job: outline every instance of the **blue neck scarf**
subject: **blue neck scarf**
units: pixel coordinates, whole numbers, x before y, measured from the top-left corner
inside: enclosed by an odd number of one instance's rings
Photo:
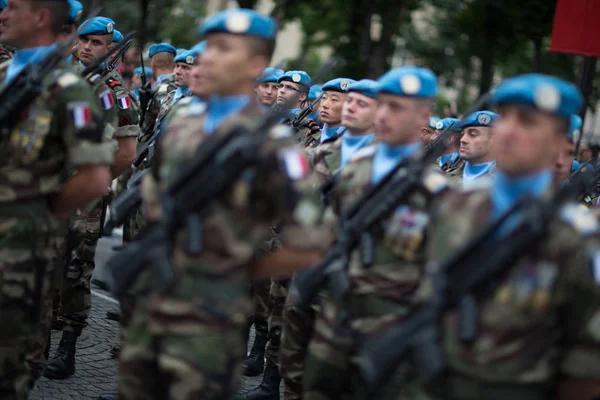
[[[135,97],[139,100],[140,99],[139,94],[139,89],[133,89],[133,93]]]
[[[340,168],[344,167],[349,161],[353,154],[358,150],[370,144],[376,134],[372,133],[367,135],[357,136],[349,135],[351,134],[347,133],[342,136],[341,157],[341,161]]]
[[[191,90],[188,88],[184,88],[178,87],[180,88],[177,88],[173,99],[172,104],[174,104],[186,94]]]
[[[390,146],[381,142],[377,144],[377,149],[373,161],[371,182],[376,184],[399,163],[419,150],[422,146],[421,142],[406,145]]]
[[[467,181],[471,181],[486,175],[492,172],[496,166],[496,162],[494,161],[489,162],[480,164],[474,164],[476,165],[471,164],[467,161],[465,163],[463,175],[463,180]]]
[[[172,72],[171,74],[167,74],[159,76],[156,79],[156,85],[159,85],[162,81],[166,79],[174,76],[174,74]]]
[[[204,122],[204,134],[212,134],[221,124],[225,120],[232,115],[238,112],[250,102],[250,96],[242,95],[223,97],[215,95],[208,98],[208,110]]]
[[[460,153],[458,152],[454,153],[453,153],[446,155],[444,155],[440,157],[439,163],[440,169],[444,164],[448,164],[449,165],[455,162],[458,157],[459,157]]]
[[[345,129],[345,127],[341,126],[333,128],[328,127],[325,123],[322,128],[320,140],[321,143],[325,142],[325,141],[330,139],[336,135],[336,134],[340,133],[342,129]]]
[[[319,111],[317,111],[313,113],[308,116],[311,120],[316,121],[318,120],[319,116]]]
[[[500,217],[508,211],[515,203],[526,195],[530,195],[537,198],[541,197],[546,190],[552,185],[553,173],[549,170],[543,170],[543,171],[522,177],[516,178],[510,178],[500,171],[496,171],[495,181],[490,193],[492,205],[491,219],[494,220]]]
[[[16,52],[11,62],[8,66],[6,74],[5,83],[8,84],[29,64],[36,63],[40,61],[52,51],[56,47],[56,43],[47,47],[38,47],[22,49]]]

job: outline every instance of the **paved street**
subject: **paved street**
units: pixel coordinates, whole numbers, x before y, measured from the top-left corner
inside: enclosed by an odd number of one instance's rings
[[[106,319],[106,312],[110,310],[118,310],[118,302],[105,292],[94,286],[92,300],[92,311],[88,321],[89,325],[84,331],[77,344],[76,373],[70,379],[59,381],[42,378],[37,384],[30,396],[32,400],[47,400],[94,399],[103,393],[108,393],[116,391],[118,364],[116,360],[111,359],[109,351],[117,341],[119,328],[117,322]],[[102,267],[112,252],[112,247],[120,244],[116,239],[110,238],[100,240],[97,252],[95,278],[101,279],[103,271]],[[241,391],[246,391],[260,384],[261,377],[243,379]],[[51,354],[52,355],[60,339],[60,332],[53,332]]]

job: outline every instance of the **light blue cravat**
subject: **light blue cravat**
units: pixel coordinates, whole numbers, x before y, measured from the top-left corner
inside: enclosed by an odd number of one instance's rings
[[[342,126],[333,128],[328,127],[327,124],[324,124],[321,133],[320,142],[322,143],[330,139],[340,132],[343,128],[344,130],[346,128]]]
[[[174,74],[172,73],[170,74],[168,74],[162,75],[156,78],[156,86],[158,86],[162,81],[166,79],[174,76]]]
[[[446,155],[444,155],[440,157],[439,164],[440,168],[443,167],[444,164],[448,164],[449,165],[455,162],[455,160],[459,157],[460,153],[458,152],[454,153],[453,153]]]
[[[139,89],[135,88],[137,89],[133,89],[133,93],[135,97],[139,100],[140,99],[139,94]]]
[[[232,115],[236,113],[246,106],[250,100],[250,96],[242,95],[223,97],[214,95],[210,97],[207,103],[208,107],[208,111],[204,121],[204,134],[212,134],[221,124],[225,120]]]
[[[463,175],[463,180],[467,181],[471,181],[486,175],[492,172],[496,166],[496,162],[494,161],[489,162],[480,164],[472,164],[467,161],[464,168]]]
[[[378,143],[376,152],[374,157],[371,180],[372,183],[377,183],[399,163],[419,150],[422,146],[421,142],[411,144],[396,146],[390,146],[384,143]]]
[[[340,168],[344,167],[349,161],[353,154],[358,150],[369,145],[372,141],[375,135],[374,133],[366,135],[358,136],[354,136],[346,133],[342,136],[341,157],[341,161]]]
[[[174,104],[186,94],[191,90],[188,88],[183,88],[179,87],[181,88],[177,88],[171,104]]]
[[[56,44],[52,45],[47,47],[38,47],[23,49],[17,51],[8,66],[5,79],[5,83],[7,84],[13,80],[29,63],[36,63],[42,60],[46,56],[55,48]]]

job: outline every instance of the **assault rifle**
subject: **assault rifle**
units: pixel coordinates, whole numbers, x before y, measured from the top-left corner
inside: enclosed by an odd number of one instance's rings
[[[120,42],[124,42],[123,46],[121,47],[120,48],[118,52],[107,64],[105,72],[106,73],[110,72],[115,68],[116,64],[124,54],[129,48],[133,42],[133,40],[132,36],[133,36],[135,32],[131,32],[131,33],[127,35],[127,38],[125,38]]]
[[[77,38],[77,32],[75,32],[65,41],[56,45],[56,47],[41,60],[37,63],[29,63],[12,79],[4,87],[0,92],[0,126],[2,130],[0,137],[5,137],[11,129],[21,118],[21,111],[31,105],[36,99],[46,88],[43,84],[46,77],[62,63],[64,63],[67,56],[74,42]],[[93,10],[88,19],[97,15],[102,10],[99,8]]]
[[[135,174],[127,183],[127,190],[124,191],[111,202],[109,206],[110,211],[108,221],[103,225],[103,236],[110,236],[113,230],[124,223],[128,216],[132,215],[139,207],[142,202],[140,187],[141,181],[149,169],[146,169]]]
[[[120,296],[130,285],[149,263],[156,274],[162,290],[167,290],[175,277],[169,261],[172,249],[172,238],[175,231],[184,225],[186,232],[186,252],[191,255],[199,255],[202,250],[201,224],[199,212],[224,193],[245,172],[260,162],[260,156],[256,149],[263,143],[271,128],[278,123],[287,111],[270,112],[254,130],[244,126],[235,126],[222,135],[216,132],[209,136],[200,146],[197,154],[187,168],[180,173],[169,187],[161,196],[162,216],[159,220],[148,225],[134,241],[108,261],[107,266],[110,278],[107,283],[110,289],[116,296]]]
[[[122,40],[114,46],[105,54],[101,57],[95,60],[93,63],[86,67],[84,69],[81,73],[81,77],[86,77],[90,75],[102,74],[106,71],[108,67],[103,64],[116,53],[117,53],[108,63],[107,65],[112,65],[114,69],[114,65],[119,58],[129,47],[133,41],[133,37],[135,34],[135,30],[126,35],[123,40]]]
[[[141,110],[140,120],[140,124],[143,124],[149,100],[151,95],[150,84],[147,78],[143,57],[143,55],[141,52],[140,57],[141,72],[140,76],[142,85],[139,90]]]
[[[389,377],[399,364],[410,357],[425,383],[431,383],[446,367],[440,346],[441,336],[441,318],[446,310],[457,307],[459,311],[459,338],[465,342],[471,342],[476,338],[479,315],[475,298],[482,293],[488,293],[496,287],[513,262],[545,236],[553,218],[565,204],[573,198],[575,186],[566,185],[551,200],[544,200],[528,197],[521,200],[503,216],[478,233],[448,259],[428,265],[427,272],[432,281],[434,294],[428,302],[419,307],[400,323],[364,340],[359,349],[357,363],[360,376],[370,393],[374,394]]]

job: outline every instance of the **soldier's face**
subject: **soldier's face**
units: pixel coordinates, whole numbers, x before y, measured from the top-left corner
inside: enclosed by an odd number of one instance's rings
[[[575,157],[575,145],[569,138],[565,136],[562,141],[559,148],[558,153],[555,164],[554,171],[554,184],[558,185],[565,181],[569,176],[571,172],[571,168]]]
[[[593,155],[590,149],[587,145],[581,145],[578,154],[578,160],[583,163],[588,161],[592,159]]]
[[[207,80],[206,85],[211,93],[225,95],[248,94],[252,90],[256,77],[260,75],[267,66],[268,60],[262,55],[253,54],[249,40],[243,36],[221,32],[209,34],[206,40],[207,46],[202,55],[202,63],[203,74]]]
[[[176,86],[184,88],[187,88],[189,84],[189,77],[191,69],[191,66],[180,62],[181,63],[176,63],[174,71],[175,81]]]
[[[332,91],[325,91],[322,99],[320,105],[320,117],[321,121],[330,125],[341,124],[341,116],[344,103],[346,98],[346,94],[338,92]]]
[[[461,158],[478,165],[478,160],[485,158],[491,152],[492,138],[491,127],[469,127],[464,129],[460,142],[460,147],[459,149]]]
[[[277,98],[278,91],[276,82],[265,82],[258,85],[255,89],[256,96],[258,101],[263,105],[270,106],[274,104]]]
[[[307,94],[302,92],[300,84],[293,82],[287,81],[283,81],[277,85],[278,90],[277,93],[277,98],[276,100],[279,105],[285,103],[290,104],[290,108],[299,107],[306,98]]]
[[[111,35],[87,35],[78,37],[78,53],[80,61],[86,66],[92,64],[97,59],[105,55],[112,44],[112,39]]]
[[[2,25],[2,41],[18,48],[26,47],[25,43],[32,35],[36,30],[36,26],[39,21],[39,14],[40,10],[33,10],[30,0],[9,0],[6,7],[0,14],[0,25]]]
[[[379,140],[391,145],[398,145],[414,143],[420,140],[420,130],[422,126],[427,126],[431,112],[431,107],[426,101],[387,94],[382,94],[378,95],[378,100],[375,121],[376,128],[375,132]]]
[[[522,176],[553,168],[564,133],[567,128],[560,119],[550,114],[529,108],[508,105],[500,108],[499,113],[501,117],[493,128],[493,148],[498,168],[502,170],[509,176]]]
[[[142,82],[140,74],[134,74],[132,78],[132,84],[131,82],[132,89],[136,89],[141,88],[142,84]]]
[[[368,133],[374,130],[375,113],[377,108],[377,100],[355,92],[347,93],[342,112],[342,125],[349,129],[349,130],[364,133]]]

